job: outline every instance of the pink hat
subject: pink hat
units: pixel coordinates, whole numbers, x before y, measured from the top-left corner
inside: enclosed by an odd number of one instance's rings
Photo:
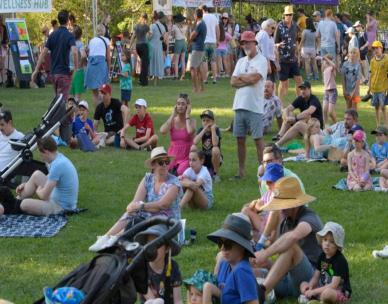
[[[354,140],[360,142],[364,142],[366,138],[366,137],[365,133],[361,130],[358,130],[354,132],[353,137]]]
[[[254,32],[250,31],[244,31],[241,36],[241,37],[240,41],[243,42],[255,42],[257,45],[257,41],[256,41]]]

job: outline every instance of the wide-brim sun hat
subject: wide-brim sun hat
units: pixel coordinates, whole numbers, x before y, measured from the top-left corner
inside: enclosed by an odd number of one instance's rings
[[[292,5],[288,5],[286,6],[285,6],[283,14],[284,15],[294,14],[293,7]]]
[[[345,232],[343,228],[340,224],[334,222],[328,221],[325,225],[322,230],[318,231],[316,234],[317,239],[319,244],[323,243],[322,242],[322,238],[328,234],[330,232],[332,233],[334,241],[337,247],[339,247],[341,251],[342,250],[344,246]]]
[[[284,210],[299,207],[309,203],[317,199],[310,195],[303,193],[299,181],[294,177],[287,176],[280,179],[275,183],[273,191],[274,195],[270,202],[262,207],[259,211],[273,211]]]
[[[142,245],[146,245],[147,243],[147,238],[150,234],[151,235],[158,237],[164,235],[168,232],[168,229],[166,225],[160,224],[159,225],[155,225],[148,228],[144,231],[137,234],[134,238],[135,241]],[[168,240],[168,246],[170,247],[171,251],[171,255],[174,256],[178,255],[180,251],[180,247],[178,243],[173,239],[169,239],[171,240]]]
[[[163,158],[167,158],[171,159],[175,158],[175,156],[169,155],[163,146],[158,146],[160,147],[155,147],[151,152],[150,158],[146,160],[145,161],[144,163],[147,168],[151,168],[151,166],[152,162],[158,159]]]
[[[189,291],[189,286],[193,286],[198,290],[201,292],[203,291],[203,287],[205,283],[210,282],[208,283],[216,284],[217,281],[215,276],[211,273],[202,269],[198,269],[193,275],[193,276],[187,279],[183,280],[183,282],[186,286],[186,287]]]
[[[352,138],[356,141],[360,142],[364,142],[366,140],[366,136],[365,132],[361,130],[358,130],[354,132]]]
[[[227,216],[223,224],[222,228],[208,235],[207,238],[214,243],[218,243],[219,239],[222,238],[230,240],[243,247],[246,251],[251,257],[255,257],[253,249],[251,242],[251,236],[252,226],[249,219],[245,214],[241,213],[234,213]]]

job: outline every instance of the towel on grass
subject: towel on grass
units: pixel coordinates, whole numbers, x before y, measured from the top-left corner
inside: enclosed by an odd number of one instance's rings
[[[339,180],[338,183],[333,186],[334,189],[346,191],[349,190],[347,184],[346,178],[343,178]],[[382,191],[379,185],[379,177],[373,177],[372,180],[372,189],[368,191],[374,191],[378,192]]]
[[[325,158],[319,158],[315,159],[309,158],[311,159],[306,159],[304,152],[303,154],[299,154],[296,156],[288,157],[283,159],[284,162],[294,161],[295,162],[325,162],[328,160]]]

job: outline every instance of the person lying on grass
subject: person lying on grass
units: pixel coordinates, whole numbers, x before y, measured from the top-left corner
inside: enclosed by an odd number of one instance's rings
[[[111,246],[116,242],[120,234],[127,226],[155,215],[163,215],[180,220],[181,214],[179,204],[182,194],[182,187],[177,177],[168,172],[168,167],[173,156],[168,155],[164,147],[156,147],[151,152],[151,157],[145,161],[145,166],[152,171],[147,173],[140,183],[133,199],[128,205],[125,213],[120,218],[108,231],[105,235],[98,237],[97,241],[88,249],[96,252]]]

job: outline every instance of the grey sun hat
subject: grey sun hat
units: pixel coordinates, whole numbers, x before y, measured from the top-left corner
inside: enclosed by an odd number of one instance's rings
[[[168,229],[166,225],[160,224],[159,225],[155,225],[150,227],[144,231],[141,232],[136,235],[134,239],[137,242],[142,245],[145,245],[147,242],[147,236],[152,235],[158,237],[167,233]],[[169,240],[168,241],[169,246],[171,249],[171,255],[174,256],[178,255],[180,251],[180,247],[178,243],[173,239]]]
[[[322,242],[322,238],[329,232],[331,232],[333,236],[334,241],[337,246],[341,250],[343,249],[344,245],[345,232],[343,228],[340,224],[334,222],[328,221],[330,222],[327,222],[323,228],[323,229],[316,233],[316,237],[320,245]]]
[[[248,252],[250,256],[255,257],[252,245],[250,241],[251,239],[251,234],[252,226],[249,219],[245,214],[241,213],[234,213],[227,216],[223,224],[222,228],[212,233],[207,236],[208,239],[213,242],[218,243],[220,238],[224,238],[232,241],[236,243],[242,247]]]

